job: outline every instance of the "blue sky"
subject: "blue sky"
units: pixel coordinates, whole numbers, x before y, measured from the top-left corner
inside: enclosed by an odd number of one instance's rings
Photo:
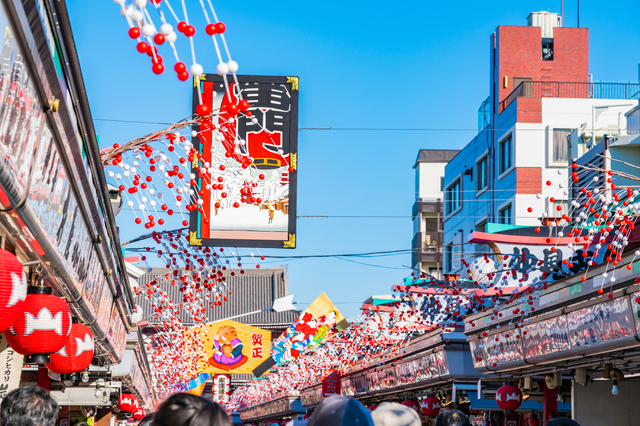
[[[525,25],[529,12],[541,10],[560,12],[560,1],[520,1],[461,2],[406,1],[401,3],[352,1],[301,2],[297,1],[213,2],[220,20],[228,26],[226,34],[233,58],[240,64],[240,74],[300,76],[300,127],[417,128],[455,129],[444,131],[301,131],[299,135],[298,215],[349,215],[406,216],[402,218],[299,218],[296,251],[262,250],[263,254],[296,255],[354,253],[409,249],[413,237],[411,211],[415,199],[413,167],[419,148],[461,149],[477,132],[477,109],[489,92],[489,37],[498,25]],[[97,133],[103,147],[127,141],[166,126],[103,121],[107,119],[160,122],[175,122],[191,114],[191,81],[179,82],[171,68],[159,77],[151,72],[149,60],[135,51],[135,42],[127,36],[128,25],[112,1],[67,0],[69,12]],[[371,294],[386,294],[409,273],[410,254],[382,258],[358,260],[376,267],[330,258],[263,263],[264,267],[288,265],[290,290],[302,302],[310,303],[323,290],[347,316],[356,314],[361,302]],[[582,0],[579,26],[590,28],[590,70],[596,81],[637,81],[640,46],[639,2]],[[197,30],[196,51],[205,73],[214,71],[217,60],[211,43],[206,37],[198,0],[185,0]],[[147,231],[134,223],[128,211],[117,217],[123,242]],[[576,26],[576,1],[565,1],[565,26]],[[178,47],[188,64],[187,44]],[[169,60],[169,51],[160,51]]]

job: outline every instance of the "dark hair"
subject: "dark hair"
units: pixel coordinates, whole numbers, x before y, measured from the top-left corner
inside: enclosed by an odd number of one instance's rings
[[[0,426],[55,426],[58,415],[58,404],[43,388],[36,386],[22,386],[8,393],[6,397],[2,400],[0,411]]]
[[[225,411],[221,406],[202,397],[186,393],[178,393],[171,396],[161,404],[154,416],[152,426],[231,426],[231,420]]]
[[[138,426],[151,426],[154,419],[154,414],[156,413],[149,413],[142,418],[138,424]]]
[[[562,417],[560,417],[547,421],[544,426],[580,426],[578,423],[571,419]]]
[[[470,426],[470,422],[468,418],[465,414],[458,410],[454,409],[449,409],[440,412],[436,418],[435,425],[438,426]]]

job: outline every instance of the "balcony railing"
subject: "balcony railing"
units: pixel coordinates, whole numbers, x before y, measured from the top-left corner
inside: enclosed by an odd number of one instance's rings
[[[500,113],[518,98],[541,98],[545,97],[560,98],[579,98],[602,99],[640,99],[640,83],[612,83],[596,82],[592,83],[574,82],[554,82],[532,81],[525,81],[518,85],[504,100],[500,102],[499,111]]]

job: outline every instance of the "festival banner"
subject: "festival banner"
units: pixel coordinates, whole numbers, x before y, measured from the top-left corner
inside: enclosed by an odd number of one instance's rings
[[[324,292],[285,330],[282,335],[275,340],[271,353],[271,357],[267,359],[257,368],[253,372],[257,378],[274,365],[282,365],[297,358],[303,353],[311,350],[339,332],[349,327],[349,324]]]
[[[202,196],[201,208],[192,210],[190,217],[190,245],[249,247],[296,248],[297,152],[298,118],[298,77],[270,76],[237,76],[236,80],[228,81],[215,73],[202,75],[193,85],[193,113],[202,102],[213,113],[213,117],[200,120],[192,142],[196,150],[202,153],[202,158],[195,158],[192,164],[192,172],[196,177]]]
[[[4,333],[0,333],[0,368],[2,373],[0,376],[0,402],[11,391],[19,387],[23,363],[23,356],[14,351],[8,344],[6,339]]]
[[[202,373],[191,380],[175,387],[176,392],[186,392],[195,395],[200,396],[202,393],[209,377],[209,373]]]
[[[192,347],[199,347],[201,352],[196,358],[202,359],[198,367],[200,373],[223,374],[249,374],[266,359],[270,358],[271,348],[271,332],[269,331],[230,320],[224,320],[203,325],[187,331],[191,335],[197,334],[200,344]]]

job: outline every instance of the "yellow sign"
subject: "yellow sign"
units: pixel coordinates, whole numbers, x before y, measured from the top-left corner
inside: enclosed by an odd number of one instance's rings
[[[270,358],[271,338],[271,332],[266,330],[229,320],[224,320],[203,325],[188,331],[199,343],[201,353],[199,367],[199,373],[226,374],[249,374],[266,359]]]

